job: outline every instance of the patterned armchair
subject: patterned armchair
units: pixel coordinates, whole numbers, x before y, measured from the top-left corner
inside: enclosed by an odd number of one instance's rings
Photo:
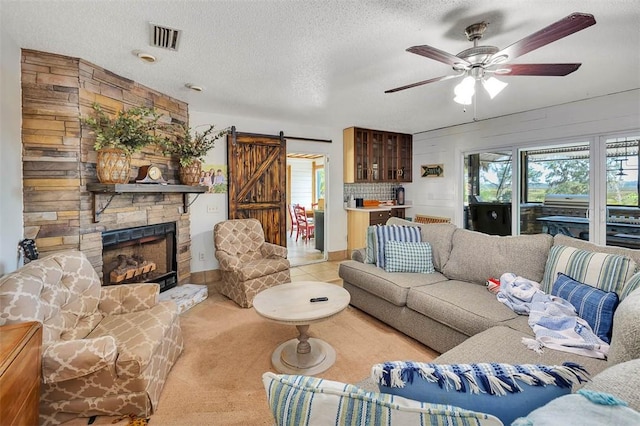
[[[256,294],[265,289],[280,284],[290,282],[290,262],[286,259],[287,253],[287,248],[265,242],[263,229],[259,221],[255,219],[236,219],[217,223],[214,228],[215,255],[220,264],[222,278],[221,293],[233,300],[241,307],[250,308]]]
[[[183,343],[176,305],[172,302],[158,302],[159,286],[155,284],[136,284],[102,287],[99,278],[89,261],[81,252],[73,250],[57,253],[30,263],[12,273],[0,278],[0,325],[36,320],[43,324],[42,384],[40,406],[40,424],[58,424],[76,417],[89,417],[95,415],[121,415],[132,414],[143,416],[151,414],[156,408],[167,374],[182,351]]]

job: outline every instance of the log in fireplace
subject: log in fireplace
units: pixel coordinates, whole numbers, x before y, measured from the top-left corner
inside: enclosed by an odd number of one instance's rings
[[[165,291],[177,285],[176,226],[175,222],[150,225],[102,232],[103,254],[103,285],[112,285],[145,282],[154,282],[160,284],[160,292]]]

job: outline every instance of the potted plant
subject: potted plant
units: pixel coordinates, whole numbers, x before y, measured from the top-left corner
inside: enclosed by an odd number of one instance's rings
[[[109,115],[95,102],[92,107],[95,112],[94,116],[90,116],[83,119],[83,123],[89,127],[96,136],[94,147],[98,152],[96,168],[98,180],[102,183],[128,183],[131,169],[131,154],[138,152],[147,145],[160,143],[160,139],[155,135],[155,131],[159,126],[158,121],[161,116],[154,108],[142,107],[135,107],[118,111],[114,117]]]
[[[202,166],[202,162],[205,156],[215,145],[215,141],[228,133],[228,129],[224,129],[216,132],[214,125],[209,125],[207,129],[201,132],[196,131],[190,128],[186,125],[178,125],[167,129],[170,136],[162,141],[163,150],[166,155],[171,155],[178,158],[180,166],[179,171],[181,183],[187,185],[198,185],[200,181]]]

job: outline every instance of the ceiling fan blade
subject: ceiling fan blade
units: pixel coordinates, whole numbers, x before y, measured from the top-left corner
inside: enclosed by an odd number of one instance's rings
[[[511,60],[515,58],[579,31],[597,23],[592,15],[590,14],[576,12],[530,35],[492,55],[492,58],[504,58],[503,60]]]
[[[392,93],[411,88],[416,87],[430,83],[461,77],[464,73],[455,75],[443,76],[422,81],[403,86],[388,90],[383,93]]]
[[[449,53],[427,45],[421,45],[419,46],[413,46],[406,49],[409,52],[432,59],[449,65],[453,66],[457,64],[462,68],[466,68],[471,65],[467,60],[461,58]]]
[[[494,71],[495,74],[501,76],[565,76],[577,70],[582,65],[579,63],[555,63],[553,64],[506,64]]]

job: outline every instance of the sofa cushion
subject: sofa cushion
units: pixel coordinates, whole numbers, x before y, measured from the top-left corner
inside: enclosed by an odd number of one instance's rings
[[[376,234],[376,225],[367,227],[366,243],[364,263],[372,264],[376,264],[377,257]]]
[[[640,327],[640,290],[636,290],[631,293],[623,300],[619,304],[614,315],[614,326],[608,358],[609,366],[634,359],[640,358]]]
[[[531,337],[527,334],[504,326],[496,326],[471,337],[459,345],[436,358],[433,362],[442,364],[495,362],[516,364],[520,363],[533,364],[560,365],[568,360],[575,362],[584,367],[591,376],[607,368],[607,361],[546,348],[541,354],[527,348],[522,342],[523,337]]]
[[[588,251],[567,246],[554,245],[551,249],[545,267],[544,277],[541,283],[541,289],[546,293],[550,293],[558,273],[563,273],[580,282],[600,289],[604,291],[620,293],[625,284],[635,271],[636,266],[635,262],[625,256]]]
[[[345,281],[393,304],[399,306],[405,306],[407,299],[407,295],[410,288],[428,285],[447,280],[441,273],[426,274],[404,273],[389,273],[374,265],[366,264],[352,260],[341,262],[339,269],[339,276]]]
[[[601,246],[581,239],[575,238],[560,234],[556,234],[553,238],[553,245],[559,245],[573,247],[588,251],[620,255],[628,257],[636,263],[636,265],[640,265],[640,250],[614,246]]]
[[[640,389],[640,359],[636,359],[611,366],[593,377],[591,382],[587,383],[583,388],[586,389],[613,394],[617,397],[627,402],[631,408],[640,411],[640,392],[637,391]]]
[[[567,425],[596,426],[607,425],[630,426],[640,424],[640,413],[626,406],[624,401],[620,401],[610,395],[580,389],[577,393],[560,397],[535,410],[525,417],[519,418],[511,426],[546,426]]]
[[[619,296],[620,302],[625,298],[632,292],[640,287],[640,271],[631,276],[629,279],[623,286],[622,290],[620,291]]]
[[[605,342],[609,344],[613,325],[613,318],[615,310],[618,304],[618,297],[616,293],[612,292],[605,292],[594,287],[579,282],[564,274],[559,273],[556,281],[552,287],[551,294],[563,298],[573,305],[578,316],[586,321],[597,336]]]
[[[509,424],[516,418],[524,415],[556,398],[570,393],[573,384],[585,382],[586,378],[580,367],[570,364],[559,366],[551,366],[524,364],[481,363],[475,364],[441,364],[395,361],[372,366],[372,376],[379,386],[380,392],[392,394],[419,401],[451,405],[469,410],[486,412],[497,417],[505,424]]]
[[[393,395],[364,391],[353,385],[306,376],[278,375],[268,372],[263,375],[263,382],[267,395],[267,400],[277,426],[330,425],[352,425],[357,426],[380,425],[408,425],[445,424],[450,426],[491,425],[503,425],[498,419],[489,415],[465,410],[450,406],[420,402]]]
[[[512,236],[498,236],[462,229],[456,229],[453,238],[453,245],[450,257],[443,269],[443,274],[450,279],[473,282],[483,285],[489,277],[500,277],[503,273],[510,272],[528,279],[538,282],[542,279],[547,258],[553,239],[550,235],[543,234]]]
[[[385,269],[385,245],[387,241],[419,242],[421,241],[420,228],[413,226],[380,225],[375,227],[376,237],[376,265],[381,268]]]
[[[451,252],[453,235],[457,227],[452,224],[421,224],[393,217],[387,221],[387,224],[394,225],[419,226],[421,230],[421,240],[430,243],[432,247],[434,266],[435,270],[441,273],[444,266],[448,260]]]
[[[486,287],[462,281],[450,280],[427,286],[417,287],[410,290],[407,299],[407,307],[469,336],[479,333],[502,322],[517,317],[516,313],[496,300],[496,296],[488,291]]]
[[[427,242],[409,242],[387,241],[385,248],[385,270],[388,272],[402,272],[425,273],[434,273],[435,271],[433,264],[431,245]]]

